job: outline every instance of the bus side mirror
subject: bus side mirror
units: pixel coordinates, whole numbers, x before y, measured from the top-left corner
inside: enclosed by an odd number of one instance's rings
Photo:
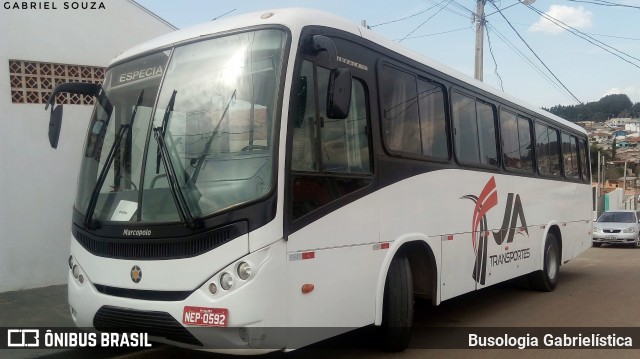
[[[53,149],[57,148],[60,132],[62,122],[63,112],[63,104],[58,105],[51,111],[48,134],[50,144]]]
[[[351,99],[352,85],[352,79],[351,70],[347,68],[337,68],[332,70],[331,69],[328,87],[326,110],[327,117],[331,119],[344,119],[348,117]]]
[[[45,107],[45,111],[51,106],[48,135],[50,144],[52,148],[56,149],[58,142],[61,128],[63,112],[63,104],[55,106],[55,99],[59,93],[64,92],[97,97],[100,91],[101,87],[99,84],[87,83],[71,82],[69,83],[63,83],[58,85],[49,96],[49,99]]]

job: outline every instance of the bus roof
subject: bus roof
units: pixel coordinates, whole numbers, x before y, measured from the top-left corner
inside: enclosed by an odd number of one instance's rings
[[[553,120],[565,126],[586,134],[586,130],[573,123],[505,93],[497,89],[449,67],[397,44],[371,30],[355,24],[344,18],[318,10],[302,8],[284,8],[250,13],[219,19],[180,30],[161,36],[141,44],[124,52],[110,63],[113,64],[135,56],[174,44],[230,30],[260,25],[283,25],[290,29],[293,34],[299,34],[303,27],[311,25],[330,27],[345,31],[371,41],[401,55],[426,65],[438,71],[467,83],[472,86],[513,103],[539,115]]]

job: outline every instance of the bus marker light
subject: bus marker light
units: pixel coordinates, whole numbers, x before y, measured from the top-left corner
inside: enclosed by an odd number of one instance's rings
[[[388,249],[390,245],[389,243],[381,243],[377,244],[374,244],[372,248],[373,250],[377,250]]]
[[[212,294],[216,294],[217,292],[217,287],[215,283],[210,283],[209,288],[210,293]]]
[[[301,290],[303,294],[307,294],[313,291],[315,288],[313,284],[308,284],[308,283],[303,285]]]
[[[454,236],[452,235],[448,235],[447,237],[447,241],[448,240],[450,241],[454,239]]]
[[[315,257],[315,252],[304,252],[302,253],[293,253],[289,255],[289,261],[294,261],[310,259],[314,259]]]

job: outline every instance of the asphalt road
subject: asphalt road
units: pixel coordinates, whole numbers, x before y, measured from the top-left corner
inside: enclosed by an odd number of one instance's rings
[[[475,358],[515,357],[522,358],[610,358],[640,358],[640,350],[602,349],[529,349],[525,350],[509,349],[419,349],[429,347],[431,341],[439,341],[438,331],[443,328],[461,327],[470,332],[479,327],[595,327],[599,328],[616,327],[640,327],[640,310],[638,304],[640,297],[640,249],[606,246],[601,248],[591,248],[580,256],[561,267],[559,284],[553,293],[543,293],[530,290],[526,280],[518,279],[446,301],[437,307],[432,307],[428,302],[416,301],[415,327],[411,348],[402,353],[385,353],[369,346],[367,329],[361,330],[315,346],[288,353],[272,353],[259,358],[296,358],[351,358],[356,357],[379,358],[468,358],[470,354]],[[45,356],[50,359],[95,357],[110,358],[133,358],[137,359],[187,357],[206,359],[218,359],[226,356],[201,352],[184,350],[167,346],[162,346],[142,351],[104,351],[76,350]]]

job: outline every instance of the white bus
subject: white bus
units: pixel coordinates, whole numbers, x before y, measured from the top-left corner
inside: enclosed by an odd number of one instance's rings
[[[55,106],[55,96],[95,96],[96,104],[88,129],[74,207],[69,265],[69,303],[77,327],[145,332],[157,340],[189,348],[214,350],[239,349],[289,350],[342,331],[370,325],[380,326],[378,342],[390,350],[402,350],[409,344],[415,296],[429,299],[433,304],[519,276],[529,276],[532,288],[549,291],[556,287],[560,266],[591,246],[591,190],[586,132],[576,125],[506,95],[380,37],[372,31],[326,13],[303,9],[281,9],[221,19],[159,37],[123,53],[110,64],[103,85],[75,83],[60,85],[51,97],[50,141],[56,146],[63,106]],[[301,331],[315,334],[292,344],[298,328],[334,329]],[[286,335],[271,335],[271,328],[290,328]]]

